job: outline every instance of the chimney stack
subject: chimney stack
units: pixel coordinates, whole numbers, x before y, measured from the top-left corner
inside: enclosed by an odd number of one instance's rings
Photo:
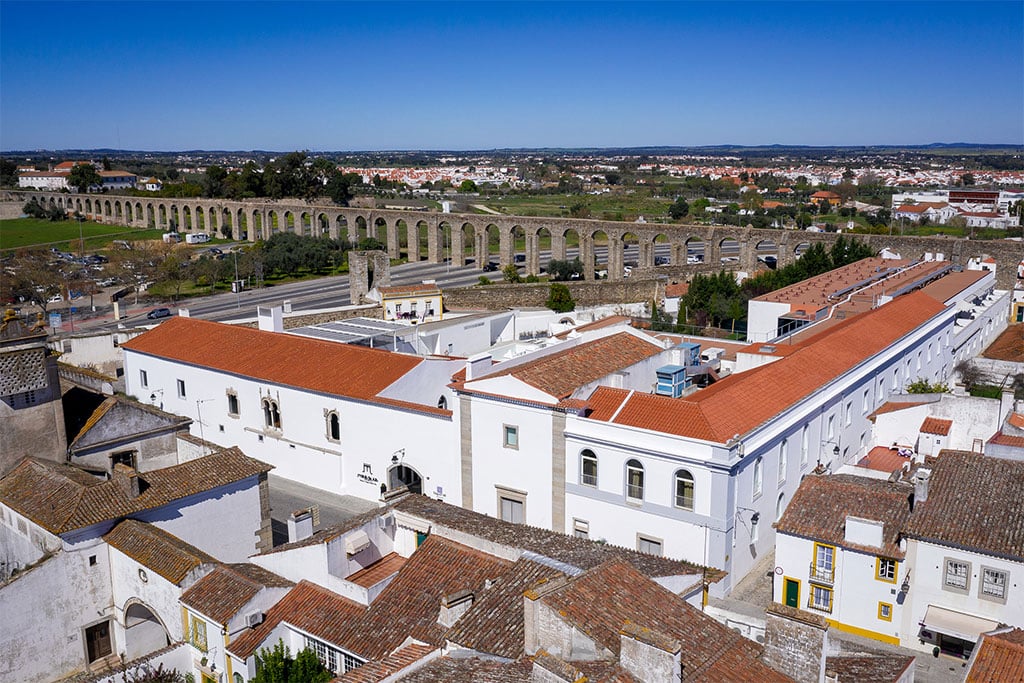
[[[914,479],[914,498],[915,504],[927,501],[929,485],[929,479],[931,474],[931,470],[926,468],[919,468]]]

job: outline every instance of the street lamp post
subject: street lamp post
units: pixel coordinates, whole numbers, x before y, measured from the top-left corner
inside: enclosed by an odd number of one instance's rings
[[[84,253],[85,249],[84,247],[83,224],[83,218],[80,214],[76,217],[79,225],[80,239],[80,256],[84,257]]]

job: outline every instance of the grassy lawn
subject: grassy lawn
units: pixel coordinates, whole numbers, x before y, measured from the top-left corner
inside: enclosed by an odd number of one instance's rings
[[[67,250],[72,242],[78,242],[80,227],[78,221],[66,221],[54,222],[31,218],[0,220],[0,251],[36,246],[55,247]],[[122,226],[100,224],[85,220],[81,225],[81,233],[85,240],[87,250],[101,248],[109,245],[115,239],[133,240],[142,239],[161,239],[162,230],[147,230],[129,229]]]
[[[618,193],[598,195],[562,195],[509,196],[490,198],[482,198],[472,203],[482,205],[505,214],[526,216],[549,217],[570,217],[570,207],[579,203],[585,204],[590,213],[589,218],[607,220],[619,220],[632,221],[641,215],[651,222],[668,221],[667,211],[671,204],[670,200],[650,197],[646,191],[642,190],[632,194]]]

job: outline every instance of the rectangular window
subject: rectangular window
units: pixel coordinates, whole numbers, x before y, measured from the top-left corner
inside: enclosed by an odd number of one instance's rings
[[[834,423],[834,415],[829,415],[827,422],[827,438],[830,440],[834,439],[835,434]]]
[[[305,648],[311,650],[316,656],[322,665],[334,674],[341,673],[338,668],[338,651],[324,643],[318,640],[305,636]]]
[[[866,416],[870,411],[871,406],[870,397],[870,390],[865,388],[863,395],[863,412]]]
[[[500,506],[500,518],[504,521],[520,524],[524,522],[524,508],[525,506],[523,501],[502,496],[499,498]]]
[[[72,349],[72,344],[71,340],[62,340],[62,353],[71,353]]]
[[[983,567],[982,571],[981,594],[982,598],[996,601],[1005,602],[1006,598],[1007,572],[999,570]]]
[[[186,398],[186,389],[184,380],[179,379],[176,381],[177,389],[177,394],[179,398]]]
[[[136,467],[136,452],[132,450],[126,451],[114,452],[111,456],[111,466],[122,464],[135,469]]]
[[[847,401],[845,409],[845,424],[848,426],[852,424],[852,413],[853,415],[852,406],[852,401]]]
[[[832,597],[833,593],[832,589],[812,584],[809,599],[808,607],[820,611],[831,613],[832,605]]]
[[[578,519],[573,519],[573,534],[575,538],[589,539],[589,522]]]
[[[809,444],[809,425],[805,424],[802,431],[801,444],[801,457],[800,462],[802,466],[808,464]]]
[[[139,370],[140,378],[140,383],[143,388],[148,388],[148,376],[146,370]]]
[[[788,465],[788,440],[784,439],[781,443],[780,446],[778,462],[778,482],[781,483],[786,480]]]
[[[888,603],[879,602],[877,615],[879,620],[888,621],[892,622],[892,605]]]
[[[761,495],[762,491],[763,471],[763,460],[759,458],[754,462],[753,476],[752,497],[756,498]]]
[[[956,591],[966,592],[969,588],[970,568],[970,563],[952,559],[946,559],[945,563],[944,582],[944,588]]]
[[[227,393],[227,406],[228,414],[234,416],[239,415],[239,402],[237,394],[231,393]]]
[[[663,555],[663,546],[661,540],[639,535],[637,537],[637,550],[642,553],[659,556]]]
[[[894,560],[885,558],[878,557],[876,560],[876,579],[890,583],[895,583],[896,581],[898,563]]]
[[[194,647],[203,652],[207,652],[208,648],[207,641],[206,622],[192,615],[190,619],[189,641]]]
[[[503,425],[503,444],[505,448],[518,449],[518,427],[510,425]]]
[[[814,561],[811,567],[811,575],[813,579],[824,581],[831,583],[834,578],[834,570],[835,548],[834,546],[815,543],[814,548]]]

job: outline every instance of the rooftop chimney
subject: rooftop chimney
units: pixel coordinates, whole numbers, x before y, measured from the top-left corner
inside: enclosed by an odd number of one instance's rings
[[[302,540],[309,537],[313,534],[313,518],[312,509],[308,509],[291,512],[287,521],[288,537],[288,542],[292,542]]]
[[[129,466],[121,463],[114,464],[112,479],[125,496],[131,499],[137,498],[140,494],[140,482],[138,472]]]
[[[279,332],[283,332],[283,309],[279,306],[274,307],[257,307],[258,323],[258,329],[262,331]]]
[[[491,367],[492,356],[488,353],[482,353],[471,357],[467,360],[466,371],[466,380],[468,381],[479,378],[482,375]]]
[[[448,628],[452,627],[465,612],[472,606],[474,599],[474,594],[470,591],[464,589],[441,598],[441,605],[438,617],[438,623],[443,627]]]
[[[926,468],[919,468],[915,476],[914,483],[915,487],[914,492],[914,498],[915,504],[927,501],[929,485],[929,479],[931,474],[931,470]]]

